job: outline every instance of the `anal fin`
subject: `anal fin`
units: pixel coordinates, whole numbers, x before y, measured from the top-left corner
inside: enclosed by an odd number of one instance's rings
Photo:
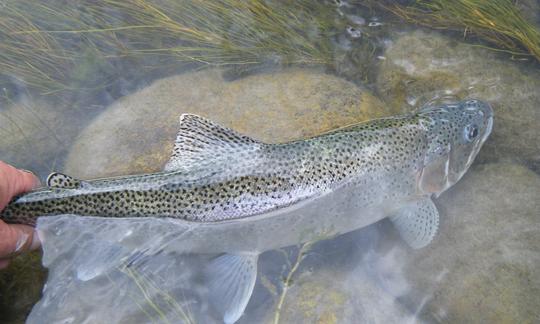
[[[396,215],[390,217],[390,218],[403,239],[414,249],[419,249],[429,244],[433,239],[437,232],[439,223],[439,214],[436,207],[430,198],[423,199],[414,201],[401,208]]]
[[[240,318],[244,311],[252,294],[256,279],[258,254],[252,253],[245,253],[243,254],[225,254],[214,259],[206,268],[206,274],[209,284],[210,300],[212,304],[223,316],[224,323],[234,323]]]

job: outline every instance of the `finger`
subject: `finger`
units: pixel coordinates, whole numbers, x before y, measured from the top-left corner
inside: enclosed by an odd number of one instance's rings
[[[24,225],[10,225],[0,222],[0,243],[0,258],[11,256],[26,251],[37,248],[40,244],[39,240],[32,227]]]
[[[10,261],[9,259],[0,259],[0,269],[5,269],[9,265]]]
[[[26,170],[17,169],[18,175],[18,182],[19,182],[15,189],[17,190],[16,195],[34,189],[38,188],[41,184],[39,178],[30,171]]]
[[[3,209],[12,198],[12,197],[35,188],[39,186],[40,183],[38,178],[30,172],[17,169],[12,166],[0,161],[0,210]]]
[[[34,227],[26,225],[20,224],[14,224],[10,227],[15,227],[23,235],[21,236],[27,237],[26,241],[21,245],[20,245],[18,250],[14,251],[17,253],[21,252],[25,252],[38,249],[42,245],[37,234]]]

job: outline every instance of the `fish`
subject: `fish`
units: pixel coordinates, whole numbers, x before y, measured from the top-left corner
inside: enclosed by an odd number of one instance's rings
[[[188,228],[179,248],[186,253],[214,253],[218,255],[205,269],[212,295],[216,299],[225,323],[234,323],[241,317],[252,294],[257,275],[257,259],[262,252],[336,236],[370,225],[386,218],[390,219],[405,242],[412,248],[422,248],[433,240],[438,230],[439,213],[433,200],[463,177],[492,131],[493,123],[493,110],[489,104],[480,100],[471,99],[447,103],[429,104],[412,113],[372,120],[339,128],[314,137],[285,143],[267,144],[199,116],[191,114],[182,114],[172,155],[162,172],[91,180],[80,180],[61,173],[53,173],[47,178],[46,186],[14,198],[0,214],[0,219],[8,223],[35,225],[39,217],[62,215],[135,220],[150,217],[170,220],[170,225]]]

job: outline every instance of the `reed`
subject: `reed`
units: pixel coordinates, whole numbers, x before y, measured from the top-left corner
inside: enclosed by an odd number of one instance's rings
[[[63,49],[55,38],[48,34],[37,32],[40,28],[36,21],[27,10],[26,6],[13,6],[8,2],[0,15],[0,73],[2,77],[0,81],[4,83],[10,82],[23,83],[31,87],[43,90],[54,90],[66,87],[62,81],[66,76],[64,67],[70,65],[70,58],[63,53]]]
[[[169,69],[186,63],[207,66],[227,66],[271,64],[328,64],[332,61],[331,36],[336,29],[332,8],[322,2],[305,0],[246,1],[240,0],[193,0],[187,1],[165,0],[84,0],[75,2],[19,0],[4,2],[0,17],[0,82],[18,82],[47,94],[66,90],[87,89],[106,86],[116,76],[123,73],[122,69],[129,64],[145,69]]]
[[[464,36],[473,35],[485,40],[497,47],[497,49],[517,55],[531,56],[540,62],[540,32],[538,28],[525,19],[512,0],[418,0],[408,6],[387,2],[380,2],[376,4],[409,22],[437,29],[450,30],[462,32]]]

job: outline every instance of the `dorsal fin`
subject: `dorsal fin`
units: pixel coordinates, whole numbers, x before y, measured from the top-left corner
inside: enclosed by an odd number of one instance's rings
[[[50,174],[47,178],[46,182],[49,187],[53,188],[72,189],[79,188],[83,186],[83,181],[78,180],[74,178],[61,173],[60,173],[55,172]]]
[[[219,125],[211,121],[199,116],[191,114],[183,114],[180,118],[180,127],[171,158],[165,167],[165,171],[186,170],[214,161],[219,158],[237,153],[255,151],[259,149],[261,143],[247,136],[240,134],[233,130]]]

